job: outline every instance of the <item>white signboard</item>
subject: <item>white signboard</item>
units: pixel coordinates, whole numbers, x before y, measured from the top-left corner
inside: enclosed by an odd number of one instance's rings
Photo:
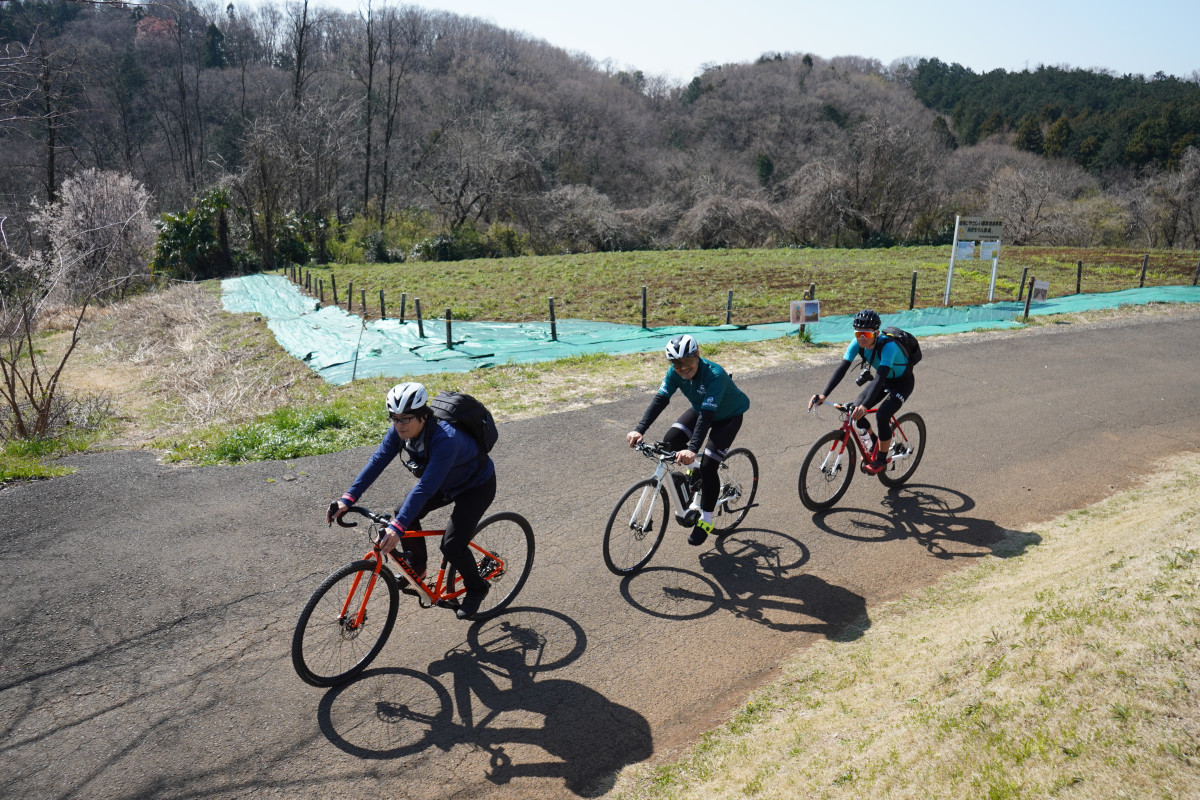
[[[943,305],[949,305],[955,262],[979,259],[992,262],[992,271],[988,294],[988,302],[993,302],[998,267],[999,245],[1003,230],[1003,219],[992,217],[968,217],[956,216],[954,236],[943,301]],[[979,255],[976,257],[976,244],[979,248]]]
[[[957,238],[978,241],[986,239],[993,239],[998,240],[1002,238],[1003,223],[1001,219],[980,217],[960,217],[957,229]]]
[[[1046,302],[1048,299],[1049,281],[1041,281],[1035,280],[1031,294],[1031,302]]]
[[[819,300],[804,300],[800,301],[792,301],[790,305],[790,320],[792,324],[810,324],[819,321]]]

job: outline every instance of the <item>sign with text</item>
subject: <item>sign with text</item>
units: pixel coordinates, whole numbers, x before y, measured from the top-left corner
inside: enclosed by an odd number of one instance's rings
[[[819,300],[804,300],[800,301],[792,301],[790,305],[790,322],[793,324],[811,324],[819,321]]]
[[[959,240],[966,239],[977,241],[988,239],[997,240],[1002,238],[1003,221],[998,218],[976,217],[960,217],[957,230],[957,236]]]
[[[992,260],[999,257],[1000,244],[999,240],[994,240],[990,241],[980,241],[980,260]]]
[[[957,247],[954,256],[956,261],[973,260],[975,257],[975,242],[972,240],[961,240],[957,242]]]

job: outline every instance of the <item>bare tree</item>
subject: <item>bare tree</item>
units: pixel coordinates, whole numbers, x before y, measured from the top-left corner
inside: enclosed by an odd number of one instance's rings
[[[125,293],[134,283],[149,280],[148,261],[155,232],[146,212],[150,197],[136,181],[118,174],[89,171],[63,182],[60,202],[42,208],[32,218],[48,248],[21,258],[0,243],[0,404],[0,429],[6,437],[33,438],[47,436],[64,407],[59,391],[61,373],[78,344],[81,324],[90,305]],[[37,343],[53,310],[68,318],[70,331],[67,347],[56,363]]]
[[[1164,238],[1170,247],[1183,246],[1192,249],[1200,248],[1200,150],[1189,146],[1180,157],[1178,169],[1165,175],[1150,188],[1149,196],[1157,208]]]
[[[469,220],[488,221],[517,196],[539,190],[543,185],[536,148],[540,140],[535,134],[532,120],[525,114],[509,108],[492,113],[480,112],[470,113],[446,123],[435,132],[416,165],[417,180],[437,206],[448,225],[454,229]]]

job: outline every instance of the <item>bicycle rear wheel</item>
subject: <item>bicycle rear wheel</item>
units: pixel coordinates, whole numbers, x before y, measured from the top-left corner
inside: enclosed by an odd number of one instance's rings
[[[812,511],[824,511],[833,506],[846,492],[853,476],[856,463],[856,448],[848,441],[843,445],[846,435],[842,430],[828,432],[814,443],[802,463],[798,481],[799,496],[804,506]]]
[[[885,470],[878,474],[879,480],[887,487],[899,487],[914,473],[922,458],[926,442],[926,428],[923,420],[917,413],[909,413],[897,418],[890,451],[892,459]]]
[[[616,575],[627,575],[641,569],[652,557],[662,541],[671,512],[666,488],[657,484],[655,480],[647,479],[635,483],[623,494],[610,515],[603,537],[603,555],[606,566]]]
[[[757,460],[747,448],[736,448],[728,452],[723,462],[718,469],[720,484],[718,499],[712,518],[714,533],[719,536],[727,534],[743,520],[752,506],[757,490],[759,471]]]
[[[509,605],[521,590],[529,577],[534,557],[534,538],[531,526],[525,518],[514,512],[502,512],[485,517],[480,523],[470,544],[472,555],[476,558],[480,575],[490,584],[490,590],[479,610],[470,618],[475,621],[496,615]]]
[[[346,565],[333,573],[318,587],[301,612],[292,640],[292,661],[298,676],[308,684],[320,687],[332,686],[348,681],[363,671],[382,649],[394,625],[398,609],[398,583],[387,567],[381,568],[373,585],[375,561],[361,560]],[[369,586],[370,593],[361,622],[356,620]]]

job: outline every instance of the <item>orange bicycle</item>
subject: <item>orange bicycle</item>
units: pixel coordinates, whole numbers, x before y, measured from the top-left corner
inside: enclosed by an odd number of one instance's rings
[[[825,403],[833,406],[841,415],[841,428],[829,432],[815,442],[802,462],[798,483],[800,499],[805,507],[813,511],[824,511],[833,506],[846,492],[855,471],[856,451],[862,455],[864,464],[878,446],[878,438],[876,434],[874,448],[869,452],[856,433],[850,417],[854,404]],[[889,487],[897,487],[906,482],[920,463],[925,448],[926,428],[924,421],[918,414],[910,412],[890,420],[894,431],[886,468],[877,474],[880,482]],[[876,409],[868,409],[868,414],[876,413]]]
[[[443,535],[444,530],[406,530],[390,557],[400,575],[384,564],[385,558],[378,548],[378,540],[391,517],[352,505],[345,514],[358,513],[370,520],[368,537],[375,547],[362,558],[340,568],[323,581],[303,607],[292,640],[292,664],[301,679],[312,686],[327,687],[347,682],[362,672],[381,651],[396,622],[400,592],[415,596],[422,608],[441,607],[455,609],[465,590],[453,567],[444,558],[432,582],[424,582],[398,553],[405,539]],[[469,546],[477,560],[480,576],[490,584],[490,592],[472,620],[483,620],[497,615],[512,602],[530,576],[534,553],[534,536],[528,520],[513,512],[501,512],[483,517]],[[359,523],[337,520],[344,527],[355,527]]]

